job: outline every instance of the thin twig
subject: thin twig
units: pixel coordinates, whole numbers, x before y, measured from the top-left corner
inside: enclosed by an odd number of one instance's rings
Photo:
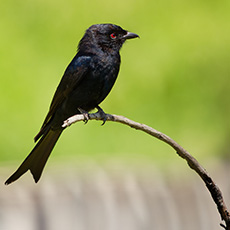
[[[191,169],[195,170],[204,182],[210,193],[214,201],[217,206],[218,212],[220,213],[221,219],[225,222],[226,226],[220,223],[220,226],[227,230],[230,230],[230,214],[225,203],[220,189],[208,174],[206,170],[200,165],[198,161],[176,142],[168,136],[144,124],[139,123],[131,120],[123,116],[116,115],[106,114],[107,121],[112,121],[121,123],[129,126],[135,129],[140,130],[170,145],[174,149],[175,149],[178,155],[187,161],[188,164]],[[64,122],[63,127],[67,127],[76,122],[86,120],[82,114],[78,114],[69,118]],[[89,114],[89,120],[105,120],[98,111],[97,113],[93,113]]]

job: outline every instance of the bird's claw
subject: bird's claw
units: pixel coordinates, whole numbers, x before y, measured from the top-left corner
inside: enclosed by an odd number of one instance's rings
[[[107,120],[107,115],[106,114],[101,107],[97,106],[98,112],[103,119],[103,123],[100,125],[103,126]]]
[[[83,116],[84,118],[83,122],[86,124],[88,123],[89,117],[89,113],[87,111],[80,108],[78,108],[78,109]]]

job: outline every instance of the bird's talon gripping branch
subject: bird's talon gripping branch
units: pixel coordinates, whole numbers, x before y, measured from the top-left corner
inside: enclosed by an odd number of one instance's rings
[[[107,120],[107,115],[106,114],[100,106],[95,107],[98,109],[98,112],[103,119],[103,123],[100,125],[103,126]]]
[[[80,108],[78,108],[78,109],[83,116],[84,116],[84,120],[83,120],[85,124],[87,124],[89,119],[89,113],[87,111]]]

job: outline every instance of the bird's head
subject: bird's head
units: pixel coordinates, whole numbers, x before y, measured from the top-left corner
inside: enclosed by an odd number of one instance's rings
[[[106,52],[118,52],[122,46],[124,42],[128,39],[136,38],[139,37],[137,34],[129,32],[123,29],[119,26],[112,24],[95,24],[88,28],[85,33],[79,44],[79,50],[84,47],[84,49],[91,49],[98,48]]]

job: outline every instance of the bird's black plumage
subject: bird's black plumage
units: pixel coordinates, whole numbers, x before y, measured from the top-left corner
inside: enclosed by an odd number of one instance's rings
[[[12,176],[4,184],[9,184],[16,180],[27,171],[30,170],[36,183],[40,179],[42,172],[50,154],[59,137],[64,129],[62,127],[63,121],[75,114],[83,113],[82,111],[88,112],[95,108],[100,108],[98,105],[104,100],[112,88],[116,80],[120,66],[120,56],[119,51],[125,41],[129,39],[138,37],[138,35],[127,31],[116,25],[110,24],[96,24],[88,28],[85,33],[79,44],[77,53],[67,68],[57,88],[50,106],[50,109],[45,119],[40,131],[34,139],[38,142],[34,148]]]

